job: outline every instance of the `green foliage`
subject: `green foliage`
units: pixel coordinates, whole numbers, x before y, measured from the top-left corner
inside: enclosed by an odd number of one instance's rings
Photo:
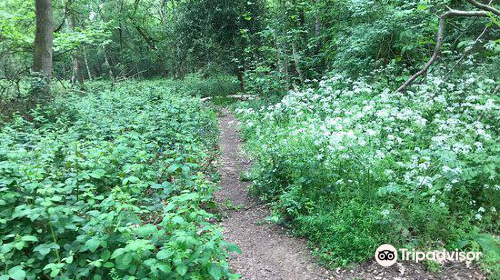
[[[284,95],[289,87],[289,83],[286,76],[278,71],[275,71],[263,63],[259,65],[255,65],[255,68],[246,71],[247,79],[247,85],[246,89],[249,93],[259,95],[268,99],[275,97],[280,97]]]
[[[0,49],[8,48],[12,51],[22,51],[30,48],[34,38],[34,26],[32,23],[35,18],[34,10],[30,9],[32,4],[24,1],[9,0],[7,1],[3,1],[0,5]]]
[[[95,23],[91,22],[91,25],[86,27],[85,29],[79,28],[63,33],[55,34],[54,43],[54,52],[63,52],[74,51],[80,49],[85,46],[86,48],[91,47],[108,45],[112,42],[110,39],[111,36],[110,27],[113,22],[103,23]]]
[[[441,78],[446,68],[437,70],[412,92],[401,94],[390,89],[391,83],[382,77],[389,69],[377,71],[374,75],[356,79],[340,74],[332,74],[319,82],[319,86],[290,92],[276,104],[242,105],[238,111],[248,143],[248,149],[255,160],[253,192],[271,202],[275,213],[298,234],[310,238],[318,254],[330,265],[344,265],[369,259],[379,244],[388,243],[406,247],[430,247],[471,248],[475,246],[492,260],[498,256],[498,242],[473,233],[477,231],[497,234],[500,230],[497,208],[500,202],[498,172],[499,163],[496,122],[500,119],[497,108],[498,96],[494,94],[496,82],[476,73],[491,73],[492,66],[487,67],[469,68],[470,74],[462,73],[445,81]]]
[[[184,78],[182,83],[178,84],[180,85],[179,91],[195,96],[207,97],[216,98],[224,98],[230,95],[238,93],[239,89],[238,82],[234,76],[224,75],[218,75],[205,79],[197,75],[189,75]]]
[[[497,16],[448,18],[439,65],[406,95],[392,92],[427,61],[434,50],[439,16],[449,8],[467,11],[479,10],[465,1],[443,0],[300,0],[234,1],[228,0],[54,1],[54,70],[51,95],[39,95],[40,89],[47,89],[46,81],[30,73],[35,24],[34,1],[4,0],[0,4],[0,121],[18,111],[12,122],[3,122],[0,132],[0,279],[232,279],[226,260],[227,252],[238,249],[223,242],[218,226],[210,224],[213,184],[204,174],[216,134],[215,114],[201,104],[198,97],[208,97],[217,104],[229,104],[227,96],[238,92],[258,95],[260,99],[244,104],[240,116],[249,148],[256,161],[253,192],[271,202],[274,212],[270,220],[290,224],[299,235],[307,236],[315,246],[315,252],[329,264],[340,265],[366,260],[381,242],[410,247],[479,248],[488,254],[482,265],[498,279],[498,237],[499,229],[498,204],[498,119],[499,28]],[[70,93],[68,79],[72,82],[94,79],[86,96]],[[183,82],[171,80],[115,84],[127,79],[160,77],[172,77]]]
[[[200,101],[185,94],[172,92],[172,88],[161,82],[121,83],[113,91],[91,92],[84,96],[70,95],[56,99],[52,104],[33,113],[34,122],[28,122],[19,117],[0,130],[0,270],[3,278],[22,279],[48,278],[63,279],[219,279],[233,278],[226,261],[227,253],[238,249],[224,242],[219,228],[209,222],[214,216],[206,211],[211,202],[214,185],[201,172],[215,140],[217,132],[215,114],[205,108]]]
[[[307,80],[318,80],[330,71],[345,72],[354,77],[367,74],[383,66],[389,66],[393,68],[390,74],[403,81],[409,74],[420,69],[432,54],[435,44],[438,21],[437,15],[444,13],[449,7],[459,10],[469,11],[474,9],[463,1],[398,1],[348,0],[304,1],[267,1],[265,16],[260,31],[242,35],[247,38],[245,67],[248,81],[248,91],[260,95],[280,95],[288,90],[302,84]],[[494,57],[498,52],[493,51],[494,42],[498,37],[497,18],[457,17],[449,20],[445,36],[443,55],[458,59],[465,52],[474,52],[480,54],[482,59]],[[474,41],[486,26],[494,27],[484,35],[479,43]]]

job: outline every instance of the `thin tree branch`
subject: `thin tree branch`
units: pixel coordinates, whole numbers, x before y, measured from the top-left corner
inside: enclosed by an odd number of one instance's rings
[[[468,2],[472,5],[473,5],[479,8],[480,9],[491,12],[496,15],[498,16],[500,15],[500,11],[495,8],[492,6],[480,3],[474,0],[465,0]]]
[[[454,71],[454,70],[462,61],[469,53],[469,51],[466,51],[461,57],[455,64],[446,74],[443,78],[444,79]],[[489,27],[487,26],[486,26],[481,33],[475,40],[472,45],[471,49],[474,48],[483,36],[484,35],[485,35]]]
[[[488,17],[490,12],[484,11],[463,11],[450,9],[450,10],[441,15],[439,19],[439,24],[436,42],[435,48],[432,56],[422,69],[413,75],[402,85],[396,90],[399,92],[404,92],[408,86],[414,82],[418,77],[426,73],[430,66],[436,61],[439,56],[443,42],[444,37],[445,25],[447,18],[456,17]]]
[[[65,3],[64,12],[63,18],[60,25],[56,28],[55,28],[53,32],[56,33],[60,31],[64,25],[67,17],[69,13],[68,14],[69,8],[70,4],[71,6],[72,0],[69,0]]]

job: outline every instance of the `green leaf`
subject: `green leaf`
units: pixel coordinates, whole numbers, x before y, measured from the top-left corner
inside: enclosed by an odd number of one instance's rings
[[[182,165],[178,163],[175,163],[171,165],[167,170],[168,173],[173,173],[179,169],[179,167],[180,169]]]
[[[4,244],[0,246],[0,253],[5,254],[9,252],[14,248],[14,244],[12,243],[6,243],[8,244]]]
[[[88,175],[93,178],[98,179],[102,178],[106,173],[105,170],[101,169],[98,169],[93,171]]]
[[[150,240],[142,239],[136,239],[138,240],[134,240],[128,243],[125,248],[127,251],[150,250],[154,249],[154,246],[152,245]]]
[[[179,274],[180,276],[184,276],[187,272],[188,268],[186,264],[182,263],[182,264],[177,265],[176,270]]]
[[[171,268],[170,265],[163,263],[159,263],[157,264],[158,270],[159,268],[162,272],[167,273],[171,272]]]
[[[110,258],[111,254],[112,253],[108,250],[106,250],[103,252],[102,253],[100,258],[105,261],[106,261]]]
[[[124,248],[119,248],[115,250],[111,256],[111,260],[112,259],[116,258],[126,252]]]
[[[58,275],[60,271],[60,270],[59,268],[55,268],[51,271],[50,276],[53,277],[54,277]]]
[[[225,243],[227,244],[224,244],[225,247],[228,252],[235,252],[239,254],[243,253],[242,252],[241,250],[237,245],[229,243]]]
[[[136,233],[141,237],[144,238],[149,236],[152,234],[156,233],[158,230],[156,226],[151,224],[147,224],[136,229]]]
[[[94,252],[95,252],[100,245],[102,241],[95,237],[90,238],[92,239],[87,240],[83,247],[81,251],[91,250],[89,251]]]
[[[27,236],[22,236],[21,239],[22,241],[29,242],[34,242],[38,241],[37,237],[35,236],[29,235],[25,235]]]
[[[172,218],[172,222],[177,224],[181,225],[185,224],[185,222],[184,218],[183,218],[179,216],[176,216]]]
[[[422,11],[428,8],[427,7],[425,4],[420,4],[417,6],[417,10]]]
[[[170,257],[175,253],[171,251],[166,249],[163,249],[157,253],[156,258],[160,260],[166,259]]]
[[[71,254],[71,256],[67,256],[69,257],[63,259],[63,261],[64,261],[69,264],[73,263],[74,258]]]
[[[215,279],[220,279],[222,276],[222,269],[220,265],[215,263],[211,263],[208,268],[208,271],[211,276]]]
[[[138,177],[134,176],[130,176],[126,178],[122,181],[123,185],[125,185],[130,182],[131,183],[136,183],[140,182],[140,179]]]
[[[43,256],[48,255],[46,254],[50,253],[51,249],[55,249],[57,250],[61,247],[57,244],[53,243],[49,244],[42,244],[38,246],[33,249],[34,252],[38,252]]]
[[[21,280],[25,279],[26,275],[25,271],[24,271],[22,266],[20,265],[16,266],[15,266],[10,269],[9,269],[8,273],[10,277],[11,278],[15,280]]]
[[[127,266],[131,263],[133,258],[132,259],[132,254],[128,253],[126,253],[116,258],[116,261],[117,265],[123,266]]]
[[[500,250],[497,242],[493,236],[489,234],[478,234],[473,236],[475,240],[482,248],[484,252],[489,252],[495,255],[500,255]]]
[[[401,188],[398,186],[393,184],[391,185],[386,186],[378,188],[377,194],[380,196],[382,196],[390,194],[392,195],[401,193]]]
[[[18,242],[15,243],[15,247],[17,250],[21,250],[23,247],[24,249],[24,247],[26,243],[22,241]]]

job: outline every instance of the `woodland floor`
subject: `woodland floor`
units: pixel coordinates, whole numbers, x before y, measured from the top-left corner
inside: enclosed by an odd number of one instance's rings
[[[242,154],[241,147],[243,143],[238,133],[238,123],[233,114],[227,109],[223,109],[219,118],[219,125],[221,133],[219,144],[221,155],[219,165],[219,170],[221,174],[221,187],[216,193],[216,200],[224,210],[226,215],[220,225],[225,229],[224,234],[226,240],[239,246],[242,254],[231,254],[230,264],[233,271],[241,275],[243,280],[338,280],[342,279],[391,280],[431,279],[442,280],[452,280],[487,279],[476,268],[468,268],[464,263],[449,263],[441,267],[440,271],[436,273],[429,273],[423,265],[406,262],[403,264],[399,263],[388,268],[381,267],[373,260],[349,269],[328,270],[318,265],[313,258],[305,240],[290,236],[285,229],[278,225],[265,222],[265,218],[270,215],[270,211],[263,202],[248,195],[248,187],[250,183],[242,181],[240,175],[249,169],[250,161]]]

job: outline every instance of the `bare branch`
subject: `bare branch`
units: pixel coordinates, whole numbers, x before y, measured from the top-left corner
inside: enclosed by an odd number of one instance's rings
[[[474,0],[465,0],[468,2],[472,5],[473,5],[479,8],[480,9],[491,12],[496,15],[498,16],[500,15],[500,11],[495,8],[494,7],[489,5],[483,4]]]
[[[59,26],[55,28],[53,32],[56,33],[60,31],[64,25],[64,24],[69,13],[69,8],[72,2],[72,0],[69,0],[65,3],[64,12],[63,18]]]
[[[446,19],[452,17],[488,17],[490,12],[484,11],[466,11],[456,10],[450,9],[450,10],[441,15],[439,19],[439,24],[436,42],[435,48],[432,56],[422,69],[413,75],[402,85],[396,90],[400,92],[404,92],[408,86],[414,82],[418,77],[426,73],[430,66],[436,61],[439,56],[443,42],[444,36],[445,27]]]
[[[462,61],[470,52],[468,51],[466,51],[450,70],[449,70],[443,78],[444,79],[454,71],[454,70]],[[483,35],[485,35],[487,30],[488,30],[489,26],[486,26],[481,33],[475,40],[472,45],[471,49],[478,43]]]

